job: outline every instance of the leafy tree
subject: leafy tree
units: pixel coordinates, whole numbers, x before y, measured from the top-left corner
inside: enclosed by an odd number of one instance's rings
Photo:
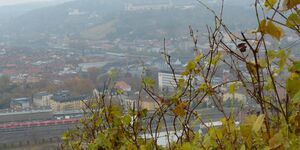
[[[82,95],[89,94],[94,88],[95,87],[92,81],[88,79],[80,77],[81,76],[76,76],[72,78],[70,78],[64,81],[64,85],[62,86],[67,87],[68,87],[69,90],[70,88],[71,93],[72,91],[74,95]]]
[[[231,32],[223,21],[223,0],[220,14],[211,9],[201,1],[198,2],[215,15],[215,26],[207,28],[210,49],[206,51],[199,51],[198,46],[198,35],[190,26],[190,36],[194,44],[195,57],[187,65],[185,69],[181,74],[184,78],[176,78],[173,67],[170,62],[171,58],[166,49],[164,53],[166,62],[174,74],[176,88],[171,96],[164,96],[154,89],[155,81],[147,77],[142,80],[143,86],[143,92],[148,94],[157,105],[157,109],[153,112],[149,112],[138,107],[131,109],[126,113],[114,105],[105,105],[105,101],[111,99],[112,95],[105,92],[91,104],[87,105],[86,116],[81,122],[81,126],[74,130],[66,133],[63,137],[65,141],[64,148],[79,149],[242,149],[299,149],[300,143],[300,61],[294,60],[291,56],[291,50],[280,47],[272,49],[266,44],[269,39],[279,43],[286,33],[291,34],[290,30],[299,34],[300,15],[298,9],[299,0],[254,0],[254,6],[257,22],[257,29],[251,33],[242,32],[238,34]],[[239,119],[237,114],[243,113],[247,107],[240,109],[236,108],[230,113],[226,113],[223,100],[223,92],[224,86],[230,94],[234,94],[238,90],[245,91],[250,101],[258,105],[259,113],[251,111],[243,119]],[[206,124],[201,116],[208,115],[197,112],[197,107],[207,101],[211,102],[217,110],[224,114],[224,118],[219,119],[223,125],[217,126]],[[213,80],[217,75],[216,73],[224,68],[230,68],[231,79],[214,85]],[[160,147],[159,142],[162,131],[166,133],[165,140],[167,144]],[[202,82],[195,86],[193,81],[200,78]],[[199,123],[206,133],[198,132]],[[140,97],[139,102],[144,99]]]

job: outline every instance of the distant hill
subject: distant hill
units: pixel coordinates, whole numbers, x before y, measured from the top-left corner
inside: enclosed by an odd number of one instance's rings
[[[213,20],[209,12],[194,1],[188,2],[184,0],[155,0],[151,1],[147,0],[76,0],[57,5],[46,7],[39,7],[12,18],[1,26],[0,31],[4,36],[13,36],[9,39],[46,39],[50,36],[54,36],[60,38],[67,36],[69,37],[93,40],[97,40],[103,38],[115,38],[119,37],[126,38],[161,38],[164,36],[171,37],[180,35],[184,33],[188,33],[188,26],[192,25],[197,28],[205,27],[206,24],[210,24]],[[194,9],[170,9],[146,11],[125,11],[128,4],[141,5],[150,5],[169,4],[171,1],[173,5],[180,4],[193,4],[197,7]],[[241,27],[250,25],[253,21],[248,19],[251,14],[240,6],[231,6],[225,12],[232,16],[237,20],[243,20],[238,22],[232,22],[231,18],[228,18],[230,25],[241,24]],[[213,7],[217,7],[211,0],[210,3]]]
[[[1,22],[2,24],[4,20],[7,21],[10,19],[12,19],[24,14],[33,10],[41,8],[46,7],[57,5],[71,0],[52,0],[50,1],[46,1],[40,2],[40,1],[25,3],[26,4],[22,4],[8,5],[0,6],[0,16]]]
[[[53,34],[59,33],[63,34],[68,33],[79,31],[90,26],[94,23],[100,23],[104,21],[105,17],[109,14],[113,13],[122,9],[116,5],[112,5],[112,2],[107,3],[106,1],[94,0],[78,0],[69,2],[59,5],[42,8],[31,11],[25,14],[20,16],[13,20],[6,26],[5,30],[9,32],[13,31],[14,32],[24,34],[49,33],[55,33]]]

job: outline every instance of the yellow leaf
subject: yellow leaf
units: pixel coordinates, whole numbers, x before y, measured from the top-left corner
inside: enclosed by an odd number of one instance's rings
[[[255,133],[257,133],[261,128],[263,124],[265,116],[264,114],[261,114],[256,120],[252,128],[252,131]]]
[[[279,39],[283,36],[283,32],[282,29],[274,24],[273,23],[272,21],[268,21],[267,26],[267,31],[269,35],[270,33],[270,35],[278,40],[281,40]]]
[[[261,21],[259,27],[258,31],[264,34],[268,34],[274,38],[278,40],[280,40],[283,35],[283,30],[279,27],[275,25],[272,21],[266,21],[265,19]]]
[[[260,20],[258,31],[262,33],[266,33],[266,32],[267,28],[266,30],[267,26],[267,22],[264,18],[261,22]]]
[[[259,59],[259,61],[258,61],[261,68],[266,68],[267,66],[267,64],[266,59]]]
[[[251,125],[252,126],[256,120],[257,118],[257,116],[255,115],[249,115],[251,116],[247,116],[244,121],[245,123],[243,124],[247,125]]]
[[[283,3],[283,8],[286,9],[291,9],[298,5],[299,3],[300,5],[300,0],[285,0]]]
[[[191,144],[189,143],[184,143],[181,148],[183,150],[192,149]]]
[[[191,72],[195,69],[197,65],[196,64],[194,61],[189,61],[186,67],[186,71],[187,70]]]
[[[250,136],[252,132],[251,131],[251,127],[253,126],[249,125],[241,125],[240,127],[241,135],[243,138],[248,139]]]
[[[185,80],[183,79],[179,79],[178,82],[178,86],[184,88],[186,84]]]
[[[246,148],[244,144],[243,144],[241,148],[239,149],[242,150],[246,150]]]
[[[266,8],[271,9],[277,2],[277,0],[266,0],[264,4]]]
[[[185,108],[187,107],[187,103],[185,102],[181,102],[181,103],[177,105],[173,111],[174,112],[176,116],[184,116],[186,113]]]
[[[279,147],[281,144],[282,146],[283,140],[283,136],[281,132],[279,132],[275,134],[269,141],[270,150],[271,149],[275,149]]]
[[[201,83],[198,88],[198,91],[202,92],[206,92],[209,88],[208,87],[205,83]]]
[[[264,150],[270,150],[270,147],[267,146],[262,149]]]
[[[182,74],[180,75],[184,76],[188,76],[190,73],[190,72],[186,70],[180,73]]]
[[[140,148],[140,150],[147,150],[147,149],[146,145],[141,145]]]
[[[252,76],[256,77],[257,75],[256,65],[255,64],[251,62],[247,62],[246,66],[249,72]]]
[[[203,54],[199,54],[201,55],[197,55],[195,58],[195,62],[198,63],[200,62],[203,57]]]
[[[214,56],[211,62],[211,64],[216,65],[217,65],[220,59],[222,59],[222,57],[223,57],[221,53],[219,53],[215,56]]]
[[[300,16],[296,13],[291,14],[288,18],[287,17],[286,24],[287,26],[293,29],[295,29],[295,26],[298,26],[300,23]]]
[[[216,140],[217,139],[222,139],[223,137],[223,136],[222,132],[217,130],[217,129],[213,127],[209,129],[209,134],[212,138]]]

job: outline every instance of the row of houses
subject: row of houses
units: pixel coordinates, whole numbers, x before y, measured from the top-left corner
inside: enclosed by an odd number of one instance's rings
[[[47,92],[41,92],[36,94],[31,98],[21,98],[13,99],[10,101],[10,105],[11,109],[16,110],[28,109],[33,108],[50,108],[54,111],[76,110],[82,109],[84,104],[83,101],[87,101],[88,97],[84,95],[80,96],[72,96],[69,91],[60,91],[60,92],[53,94],[51,94]]]
[[[85,107],[86,103],[88,103],[95,99],[100,98],[101,90],[94,89],[93,95],[89,96],[84,95],[76,96],[72,95],[70,91],[66,90],[57,92],[58,93],[52,94],[44,91],[33,95],[31,98],[18,98],[10,100],[10,109],[18,111],[18,110],[35,109],[52,109],[52,111],[57,112],[72,110],[80,110]],[[112,100],[116,103],[122,106],[125,111],[128,107],[135,108],[139,103],[138,107],[145,108],[149,110],[152,110],[156,108],[156,104],[148,98],[144,97],[141,101],[138,102],[138,93],[131,92],[131,86],[126,83],[127,82],[121,81],[115,82],[115,85],[111,92],[110,90],[110,95],[113,98],[107,98]],[[123,91],[122,95],[116,91]]]

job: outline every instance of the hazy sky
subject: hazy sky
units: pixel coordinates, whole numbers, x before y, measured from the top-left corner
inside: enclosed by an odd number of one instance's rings
[[[0,0],[0,6],[7,5],[22,4],[23,3],[34,2],[49,1],[51,0]]]

